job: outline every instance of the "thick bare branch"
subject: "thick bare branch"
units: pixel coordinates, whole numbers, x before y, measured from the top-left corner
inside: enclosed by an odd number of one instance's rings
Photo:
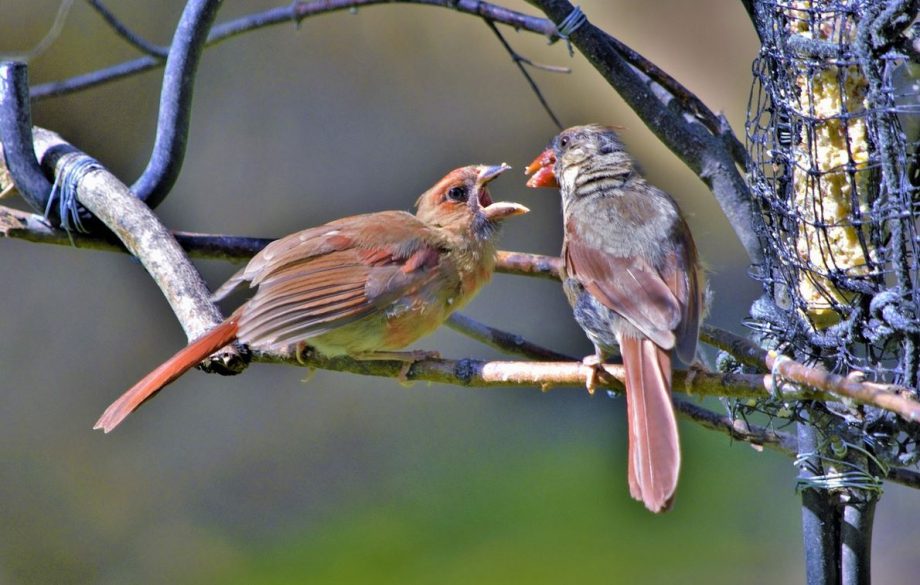
[[[760,217],[755,212],[749,188],[736,168],[737,140],[726,140],[731,130],[723,127],[715,135],[707,126],[713,124],[711,112],[698,100],[690,100],[691,94],[656,67],[647,74],[640,67],[647,62],[629,58],[633,51],[607,33],[587,21],[569,35],[569,39],[660,140],[692,170],[710,188],[753,264],[762,265],[764,247],[760,240],[760,234],[765,233]],[[557,23],[563,22],[575,9],[568,0],[527,0]],[[655,85],[663,89],[665,96],[656,91]]]
[[[908,390],[900,386],[862,382],[831,374],[818,367],[808,366],[785,357],[778,370],[782,383],[797,383],[817,389],[820,393],[783,392],[782,396],[790,399],[806,395],[810,398],[846,399],[891,411],[911,421],[920,420],[920,403],[913,399]],[[73,241],[63,232],[53,229],[39,216],[0,206],[0,235],[33,241],[116,251],[121,250],[116,244],[96,237],[72,234]],[[177,237],[192,256],[233,260],[245,260],[271,240],[212,235],[181,233]],[[744,363],[771,370],[775,358],[769,359],[768,353],[743,337],[709,326],[704,326],[701,332],[701,340],[728,352]],[[549,278],[558,278],[561,261],[558,257],[503,251],[498,254],[497,270],[504,273]],[[773,386],[773,376],[768,374],[736,380],[744,387],[737,394],[724,384],[724,390],[710,393],[730,397],[752,397],[749,391],[752,386],[769,391]],[[481,332],[470,336],[483,342],[490,334]],[[516,354],[513,342],[500,348]],[[562,383],[551,377],[545,381],[551,384]],[[453,327],[466,334],[463,325]],[[496,346],[494,337],[490,344]]]
[[[537,386],[544,390],[567,386],[583,387],[590,370],[581,362],[486,361],[474,359],[426,359],[414,363],[405,376],[408,381],[426,381],[481,388],[524,386]],[[764,398],[770,396],[762,376],[738,374],[716,374],[693,370],[689,372],[677,371],[674,375],[674,386],[676,390],[699,396],[727,396],[739,398]],[[294,356],[254,352],[253,359],[261,362],[299,364],[320,369],[347,372],[361,375],[399,378],[405,365],[402,361],[367,361],[338,357],[332,358],[315,354],[302,356],[300,361]],[[622,391],[625,377],[622,365],[604,364],[610,383],[599,387]],[[783,396],[791,400],[814,395],[792,385],[782,389]]]
[[[908,388],[896,385],[862,382],[857,379],[833,374],[818,366],[808,366],[772,351],[768,351],[758,347],[747,339],[710,326],[704,326],[701,331],[702,340],[729,353],[744,363],[767,369],[778,376],[781,381],[787,380],[802,384],[835,395],[840,398],[874,406],[896,413],[908,421],[920,421],[920,404],[913,397],[913,392]],[[772,374],[769,383],[773,384]]]
[[[79,202],[107,226],[130,252],[137,257],[160,288],[190,340],[199,337],[223,320],[219,311],[210,301],[207,287],[176,241],[149,208],[132,194],[128,187],[99,165],[94,165],[79,178],[75,194]],[[56,176],[86,156],[53,132],[36,128],[34,134],[36,154],[43,165],[52,167]],[[212,358],[210,365],[226,373],[239,371],[245,364],[235,349],[229,348]],[[51,227],[29,216],[20,226],[4,227],[17,217],[13,213],[0,214],[0,233],[32,228],[47,236]]]
[[[582,389],[588,368],[579,362],[531,362],[429,359],[416,362],[406,374],[407,381],[424,381],[478,388],[535,387],[545,391],[559,387]],[[747,424],[726,415],[720,415],[683,399],[675,397],[675,407],[677,412],[709,429],[724,433],[736,440],[773,449],[790,457],[797,455],[797,440],[791,435],[756,425]],[[688,372],[676,371],[674,375],[674,387],[696,396],[723,396],[728,392],[738,398],[764,398],[770,395],[763,385],[763,377],[755,375],[723,375],[694,371]],[[301,357],[256,353],[253,359],[261,362],[278,363],[371,376],[398,378],[403,374],[404,363],[397,361],[357,361],[346,357],[328,358],[313,353]],[[886,476],[889,480],[911,487],[920,488],[920,473],[905,468],[891,468]],[[624,375],[622,366],[606,364],[605,369],[615,384],[607,387],[622,392]],[[792,399],[804,397],[800,392],[785,388],[782,396]]]

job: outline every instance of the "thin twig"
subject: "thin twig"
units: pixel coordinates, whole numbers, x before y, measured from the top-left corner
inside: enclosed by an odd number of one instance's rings
[[[913,470],[902,468],[890,468],[887,478],[892,481],[915,489],[920,489],[920,472]]]
[[[40,215],[0,205],[0,226],[5,226],[0,232],[1,236],[33,242],[113,252],[126,252],[118,243],[97,235],[75,233],[69,234],[54,227]],[[177,231],[172,234],[190,256],[196,258],[241,262],[246,261],[271,242],[273,238],[262,238]],[[558,279],[559,258],[519,252],[498,251],[495,271],[506,274],[515,274],[552,279]],[[0,159],[0,174],[5,169]]]
[[[702,326],[701,331],[701,340],[726,351],[743,363],[766,369],[779,376],[780,381],[787,380],[802,384],[837,396],[864,404],[869,404],[898,414],[908,421],[920,421],[920,403],[913,398],[913,392],[908,388],[892,384],[883,384],[868,382],[861,382],[851,378],[833,374],[818,366],[808,366],[772,351],[764,350],[745,338],[733,334],[710,326]],[[766,376],[771,386],[775,381],[772,375]]]
[[[492,21],[488,19],[483,19],[487,25],[497,37],[502,45],[509,54],[513,61],[527,81],[543,108],[560,131],[564,128],[562,124],[549,105],[538,86],[525,67],[525,63],[532,65],[531,61],[520,56],[510,45]],[[541,66],[541,68],[546,68],[549,66]]]
[[[166,59],[169,52],[169,47],[160,46],[148,41],[141,36],[130,29],[115,16],[113,12],[106,7],[100,0],[88,0],[89,3],[117,33],[120,36],[129,43],[141,51],[151,56],[161,59]]]
[[[796,438],[792,435],[761,426],[748,424],[740,419],[736,419],[724,414],[719,414],[682,399],[675,398],[674,402],[676,410],[707,428],[720,431],[727,434],[734,439],[757,446],[769,447],[794,458],[797,451],[797,445]]]
[[[767,351],[761,348],[748,339],[720,329],[705,324],[700,327],[700,340],[716,348],[727,352],[743,364],[761,369],[764,372],[767,368],[766,363]]]
[[[399,361],[369,361],[355,360],[345,357],[328,357],[316,354],[301,356],[304,365],[321,369],[346,372],[360,375],[397,378],[404,373],[407,381],[423,381],[443,383],[467,387],[486,388],[525,386],[536,386],[545,391],[558,387],[576,387],[584,389],[589,368],[580,361],[550,362],[520,361],[488,361],[473,359],[426,359],[415,362],[408,371],[404,372],[405,364]],[[764,398],[770,395],[760,376],[739,374],[718,374],[696,371],[675,371],[673,381],[675,389],[697,396],[727,396],[739,398]],[[616,364],[604,364],[607,383],[598,383],[599,387],[622,392],[625,378],[623,366]],[[297,356],[254,351],[253,360],[263,362],[297,364]],[[794,387],[788,387],[783,390],[784,397],[793,400],[811,394]]]
[[[62,0],[51,27],[44,37],[31,49],[25,52],[17,53],[6,53],[1,56],[5,60],[16,60],[28,62],[38,57],[48,50],[58,38],[62,32],[68,16],[73,4],[73,0]]]
[[[406,380],[433,382],[474,388],[535,387],[545,391],[559,387],[566,387],[584,391],[585,366],[579,362],[531,362],[429,359],[415,362],[406,374],[403,361],[358,361],[345,357],[329,358],[315,354],[302,355],[299,362],[297,357],[256,352],[252,358],[257,362],[278,363],[371,376],[398,378],[404,373]],[[726,416],[719,415],[677,397],[675,407],[678,412],[710,429],[722,432],[737,440],[774,449],[788,456],[796,455],[796,439],[790,435],[755,425],[741,425]],[[727,386],[737,387],[738,380],[744,380],[747,385],[744,391],[750,397],[766,395],[766,390],[758,385],[758,376],[726,376],[698,372],[692,373],[677,371],[674,375],[675,388],[690,389],[693,395],[720,395]],[[920,487],[920,472],[901,468],[892,468],[887,477],[892,481],[911,487]],[[622,392],[623,366],[605,364],[605,370],[617,384],[608,387]]]
[[[453,313],[445,324],[450,328],[485,345],[513,354],[543,361],[577,361],[573,358],[543,347],[531,342],[519,335],[511,333],[492,327],[460,313]]]
[[[300,22],[304,19],[312,16],[374,5],[391,4],[414,4],[443,7],[464,13],[478,16],[522,30],[553,38],[556,30],[555,25],[547,19],[524,14],[487,2],[476,0],[313,0],[288,2],[281,6],[245,16],[213,26],[205,46],[209,47],[241,34],[266,27]],[[32,88],[31,96],[34,101],[71,93],[163,66],[164,62],[161,58],[147,55],[142,57],[88,73],[57,81],[42,84]]]

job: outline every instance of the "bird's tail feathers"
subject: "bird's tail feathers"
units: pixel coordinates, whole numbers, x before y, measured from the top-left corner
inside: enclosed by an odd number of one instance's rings
[[[127,391],[108,407],[93,427],[108,433],[121,423],[125,418],[163,388],[211,354],[236,339],[238,328],[237,318],[233,316],[216,327],[178,352],[172,357],[147,375]]]
[[[676,488],[681,461],[677,423],[671,399],[671,355],[646,338],[639,339],[623,336],[619,341],[626,374],[626,394],[629,434],[628,463],[628,477],[631,497],[643,502],[648,509],[655,513],[666,511],[671,506]]]

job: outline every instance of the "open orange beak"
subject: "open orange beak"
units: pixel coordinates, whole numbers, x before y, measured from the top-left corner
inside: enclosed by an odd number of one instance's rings
[[[553,170],[556,160],[552,148],[548,148],[538,155],[534,160],[525,170],[525,175],[532,175],[525,185],[531,188],[548,187],[558,188],[559,184]]]
[[[525,214],[529,212],[528,208],[517,203],[500,201],[494,203],[485,187],[485,185],[493,180],[501,174],[512,168],[504,162],[501,165],[491,166],[480,166],[479,174],[477,178],[477,184],[480,189],[479,201],[481,206],[481,211],[485,217],[491,221],[499,222],[510,216]]]

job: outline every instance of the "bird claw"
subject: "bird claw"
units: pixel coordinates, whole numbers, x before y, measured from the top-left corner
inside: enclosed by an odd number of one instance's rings
[[[296,344],[294,356],[298,363],[302,366],[307,366],[305,355],[312,354],[314,350],[310,345],[305,342],[300,342]]]
[[[315,377],[317,370],[311,367],[307,367],[307,374],[300,381],[301,383],[306,384],[310,382]]]
[[[441,354],[436,351],[416,350],[414,351],[405,352],[404,362],[397,378],[400,384],[405,387],[411,387],[414,382],[408,378],[409,373],[416,362],[431,359],[441,359]]]
[[[438,351],[415,350],[409,351],[393,351],[371,352],[351,355],[353,359],[368,361],[393,360],[404,362],[397,377],[397,379],[401,385],[407,386],[411,385],[408,375],[416,362],[431,359],[440,359],[441,355]]]
[[[598,356],[593,354],[583,358],[582,363],[585,366],[589,368],[585,383],[587,391],[593,396],[595,392],[602,374],[604,372],[601,358]]]
[[[411,369],[415,362],[405,362],[402,367],[397,377],[397,382],[405,388],[409,388],[413,387],[415,382],[409,379],[408,375]]]

